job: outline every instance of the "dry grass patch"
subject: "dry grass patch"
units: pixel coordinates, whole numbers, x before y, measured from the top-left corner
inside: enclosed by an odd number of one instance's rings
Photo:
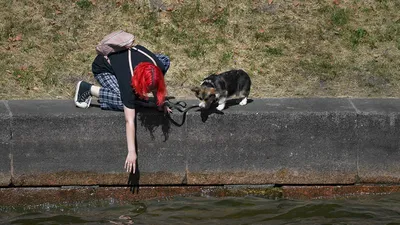
[[[242,68],[250,74],[253,84],[251,96],[256,97],[350,96],[355,97],[399,97],[400,91],[400,2],[387,0],[345,1],[336,6],[332,1],[313,0],[309,1],[280,0],[269,4],[261,0],[243,1],[236,0],[206,1],[155,0],[149,1],[63,0],[55,2],[40,0],[4,0],[0,5],[0,19],[5,22],[0,24],[0,74],[0,99],[72,98],[76,81],[83,79],[95,82],[91,73],[91,63],[95,56],[94,46],[106,34],[120,28],[136,34],[138,43],[146,46],[156,52],[163,52],[171,57],[171,66],[166,77],[170,95],[183,98],[192,97],[188,87],[195,85],[206,75],[234,68]]]

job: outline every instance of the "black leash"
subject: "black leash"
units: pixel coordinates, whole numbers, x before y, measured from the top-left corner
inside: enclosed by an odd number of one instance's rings
[[[186,119],[186,115],[189,110],[195,108],[199,108],[199,106],[197,105],[193,105],[189,107],[187,107],[187,103],[183,101],[172,102],[168,100],[167,100],[163,103],[167,106],[172,109],[175,109],[182,113],[183,113],[182,123],[178,123],[172,119],[169,113],[166,115],[171,121],[174,125],[178,126],[182,126],[184,123]]]

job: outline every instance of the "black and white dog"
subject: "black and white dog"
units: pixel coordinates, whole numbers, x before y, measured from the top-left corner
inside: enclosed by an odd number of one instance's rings
[[[226,99],[234,95],[238,96],[242,99],[239,104],[242,105],[246,105],[248,96],[249,96],[251,84],[251,80],[248,74],[244,70],[238,69],[240,70],[232,70],[224,72],[220,74],[213,74],[205,78],[201,83],[199,87],[195,87],[191,89],[195,94],[196,97],[200,100],[199,107],[206,109],[208,109],[213,102],[218,102],[217,110],[222,111],[225,107]]]

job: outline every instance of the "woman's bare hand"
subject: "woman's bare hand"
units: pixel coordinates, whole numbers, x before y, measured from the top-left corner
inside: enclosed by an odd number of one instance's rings
[[[161,112],[167,113],[169,113],[167,114],[172,113],[172,109],[171,109],[166,105],[161,105],[163,106],[159,106],[158,105],[157,110]]]
[[[165,105],[164,106],[164,113],[169,113],[167,114],[172,113],[172,109]]]
[[[132,170],[132,173],[135,173],[136,168],[136,164],[137,156],[135,152],[129,152],[126,159],[124,168],[125,168],[127,172],[131,172]]]

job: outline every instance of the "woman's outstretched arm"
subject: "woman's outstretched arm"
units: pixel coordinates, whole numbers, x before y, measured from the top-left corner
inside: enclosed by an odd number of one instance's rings
[[[137,156],[136,150],[135,139],[135,130],[136,132],[135,123],[135,109],[131,109],[124,106],[124,111],[126,126],[126,135],[128,150],[128,154],[125,163],[124,167],[128,173],[129,172],[135,173]]]

